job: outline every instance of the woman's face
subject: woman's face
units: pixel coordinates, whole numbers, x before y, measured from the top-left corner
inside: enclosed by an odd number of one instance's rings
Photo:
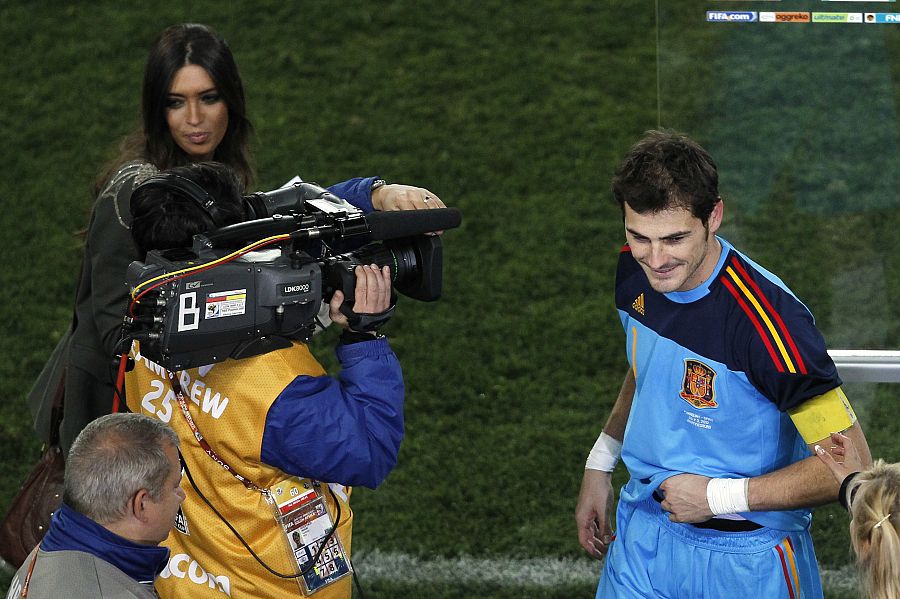
[[[228,108],[206,70],[199,65],[186,65],[177,71],[173,79],[167,96],[166,109],[166,117],[169,130],[176,144],[195,161],[211,160],[217,147],[225,136],[228,126]]]

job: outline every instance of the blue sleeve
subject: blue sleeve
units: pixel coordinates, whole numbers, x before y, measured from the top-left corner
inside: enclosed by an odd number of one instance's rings
[[[321,481],[374,488],[383,481],[396,464],[404,427],[403,418],[404,387],[399,362],[385,339],[337,346],[337,355],[342,365],[340,380],[330,376],[297,376],[282,392],[269,409],[263,434],[261,460],[288,473]]]
[[[328,191],[345,200],[357,208],[368,214],[374,211],[371,198],[371,184],[377,179],[377,177],[354,178],[328,187]]]

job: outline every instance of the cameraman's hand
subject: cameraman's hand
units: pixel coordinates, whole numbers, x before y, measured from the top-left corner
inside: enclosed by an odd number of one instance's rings
[[[390,307],[391,293],[391,275],[389,266],[379,269],[375,264],[364,266],[360,265],[355,268],[356,284],[353,311],[357,314],[378,314],[384,312]],[[340,307],[344,300],[344,295],[341,290],[336,290],[329,304],[330,310],[330,318],[341,327],[349,329],[348,318],[340,311]]]
[[[379,187],[372,192],[372,204],[375,210],[382,211],[442,208],[446,207],[440,198],[428,190],[423,188],[399,184],[390,184]]]

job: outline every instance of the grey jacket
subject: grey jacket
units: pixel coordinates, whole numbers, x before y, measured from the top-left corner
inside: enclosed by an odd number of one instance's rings
[[[33,572],[29,585],[27,599],[133,599],[157,599],[157,595],[151,582],[144,584],[138,582],[111,564],[90,554],[78,551],[60,551],[46,552],[38,550]],[[10,599],[18,598],[30,565],[34,556],[33,551],[13,578],[6,597]]]

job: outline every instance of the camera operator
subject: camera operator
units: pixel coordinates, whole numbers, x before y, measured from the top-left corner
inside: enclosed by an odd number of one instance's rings
[[[339,309],[344,295],[337,290],[329,303],[331,319],[344,329],[336,352],[342,368],[340,379],[327,375],[305,344],[295,341],[287,348],[239,360],[228,359],[213,365],[171,373],[141,355],[138,342],[133,349],[134,369],[125,376],[129,409],[160,418],[178,433],[185,465],[183,520],[164,542],[173,556],[156,583],[160,597],[281,596],[301,596],[294,556],[308,550],[307,567],[319,544],[326,546],[327,566],[341,561],[327,538],[299,548],[296,533],[272,512],[292,495],[325,504],[346,554],[350,555],[352,516],[348,503],[351,485],[378,486],[395,465],[403,432],[404,387],[399,363],[385,338],[372,331],[353,331]],[[242,216],[241,188],[226,166],[214,163],[199,163],[170,169],[158,177],[183,178],[197,184],[213,197],[206,207],[177,188],[155,185],[138,187],[131,199],[136,244],[141,255],[150,250],[187,246],[193,234],[237,222]],[[391,294],[390,271],[373,265],[356,267],[355,312],[375,315],[389,310]],[[350,576],[345,576],[314,593],[320,599],[351,596]]]

